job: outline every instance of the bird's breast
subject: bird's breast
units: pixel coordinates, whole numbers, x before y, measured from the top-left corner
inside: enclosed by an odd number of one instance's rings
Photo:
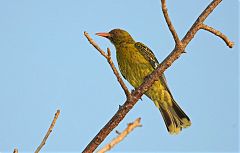
[[[129,45],[124,45],[116,48],[117,52],[117,59],[119,68],[122,74],[129,83],[136,88],[137,87],[141,84],[146,76],[150,74],[153,70],[152,66],[151,65],[141,54],[134,46],[134,44],[127,44]]]

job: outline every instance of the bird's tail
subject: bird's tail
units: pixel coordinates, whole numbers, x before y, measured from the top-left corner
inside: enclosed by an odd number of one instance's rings
[[[171,107],[169,104],[167,107],[164,107],[160,105],[160,107],[159,109],[162,115],[168,131],[171,134],[178,134],[181,130],[183,128],[189,127],[191,124],[191,122],[189,118],[184,112],[173,99]]]

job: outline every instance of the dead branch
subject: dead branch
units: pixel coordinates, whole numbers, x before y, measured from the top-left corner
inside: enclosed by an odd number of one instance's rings
[[[134,122],[128,124],[126,129],[121,133],[116,133],[119,135],[111,141],[111,142],[106,145],[101,149],[96,153],[104,153],[110,150],[116,145],[120,142],[131,132],[137,127],[141,127],[142,125],[140,123],[141,118],[137,118]]]
[[[213,34],[221,38],[226,44],[229,48],[232,48],[234,45],[234,43],[228,39],[226,35],[225,35],[219,31],[207,25],[203,24],[201,25],[201,29],[208,31]]]
[[[105,57],[109,64],[119,83],[122,88],[124,91],[127,98],[128,100],[131,95],[128,89],[116,68],[112,60],[111,56],[111,52],[109,48],[107,48],[107,55],[97,44],[89,35],[85,30],[84,34],[87,39],[88,39],[89,43],[93,45],[99,52],[103,57]]]
[[[48,138],[48,137],[52,131],[58,118],[60,114],[60,110],[56,110],[58,111],[56,112],[53,120],[45,136],[40,144],[36,150],[35,153],[38,153],[42,148],[45,144]]]
[[[222,0],[213,0],[201,14],[195,22],[181,41],[181,45],[176,44],[173,50],[158,66],[144,81],[138,88],[131,93],[131,95],[119,109],[116,113],[110,120],[99,132],[87,146],[83,151],[83,152],[88,153],[92,153],[102,142],[107,136],[123,119],[141,97],[163,73],[166,69],[170,67],[175,60],[177,60],[184,51],[189,42],[192,40],[196,33],[200,30],[203,23],[208,16],[217,6]],[[177,38],[176,31],[175,33],[170,23],[171,28],[170,26],[169,28],[171,32],[174,38],[175,39]],[[165,1],[162,1],[162,11],[166,10],[166,6]],[[170,19],[169,19],[167,14],[163,12],[165,15],[166,20],[169,25],[169,23]],[[177,40],[174,41],[177,43],[179,41]],[[97,49],[95,45],[94,47]]]
[[[175,44],[177,45],[181,45],[181,42],[176,31],[175,30],[175,29],[171,21],[167,11],[168,11],[166,4],[166,0],[161,0],[162,6],[162,11],[166,22],[168,26],[170,31],[171,31],[174,41],[175,39]]]

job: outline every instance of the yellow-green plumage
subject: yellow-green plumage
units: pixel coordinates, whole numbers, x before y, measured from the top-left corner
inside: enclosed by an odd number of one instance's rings
[[[98,35],[106,37],[113,43],[116,49],[116,52],[119,69],[124,77],[132,86],[136,88],[143,83],[145,77],[149,75],[157,66],[158,62],[152,51],[148,47],[143,44],[139,42],[135,42],[131,36],[125,31],[120,29],[115,29],[107,33],[98,33]],[[168,130],[172,134],[176,134],[180,132],[182,128],[187,127],[191,125],[190,119],[187,116],[177,104],[174,100],[167,86],[165,78],[163,74],[159,79],[159,80],[154,82],[154,83],[150,88],[145,94],[150,98],[159,109],[163,117]]]

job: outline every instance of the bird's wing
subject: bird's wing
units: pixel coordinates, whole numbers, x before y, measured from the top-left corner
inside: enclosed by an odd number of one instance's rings
[[[135,45],[135,46],[141,54],[142,55],[143,55],[146,60],[150,62],[151,65],[155,70],[159,64],[159,63],[154,54],[147,46],[140,42],[136,42]],[[166,89],[171,95],[171,93],[167,85],[167,83],[164,73],[160,78],[160,79],[162,83],[162,84]]]
[[[146,46],[142,43],[141,42],[137,42],[136,41],[135,46],[141,54],[146,60],[150,62],[151,65],[155,70],[156,68],[157,67],[159,63],[156,58],[153,52]]]

